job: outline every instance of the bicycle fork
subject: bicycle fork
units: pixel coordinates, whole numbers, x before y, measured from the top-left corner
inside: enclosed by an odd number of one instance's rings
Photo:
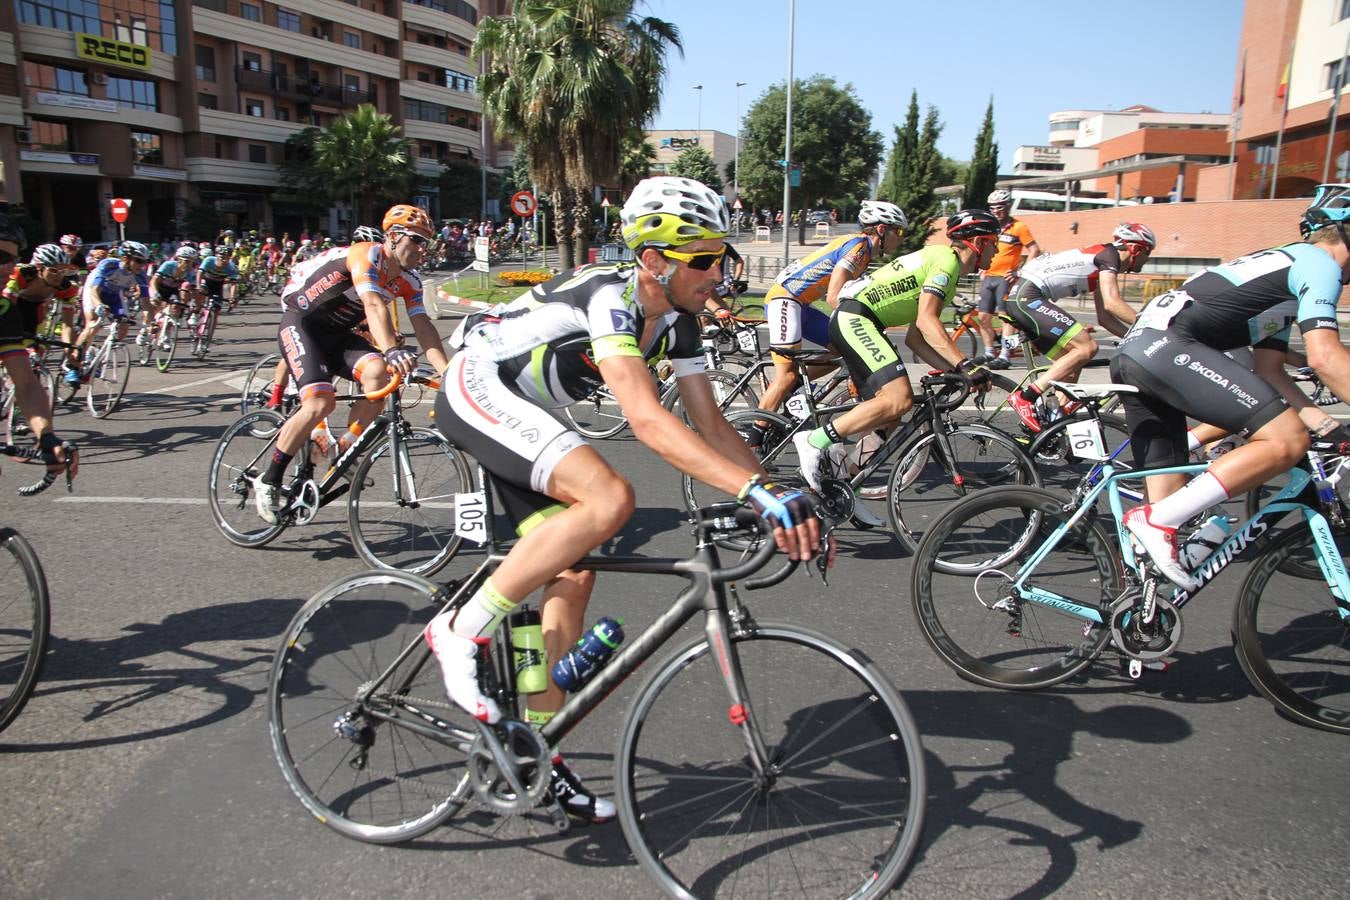
[[[732,633],[753,630],[756,626],[748,610],[741,605],[728,615],[719,610],[708,612],[705,622],[705,632],[728,693],[728,717],[731,723],[739,729],[746,745],[748,763],[755,774],[756,784],[762,794],[773,787],[781,770],[781,760],[774,758],[765,743],[745,687],[745,681],[737,653],[731,641]],[[719,586],[716,590],[725,590]]]

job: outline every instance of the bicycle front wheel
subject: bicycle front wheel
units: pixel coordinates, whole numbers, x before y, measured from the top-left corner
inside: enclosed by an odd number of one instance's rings
[[[617,435],[627,426],[628,422],[617,401],[608,387],[602,385],[592,396],[564,408],[563,414],[569,424],[582,435],[594,439],[605,439]]]
[[[178,339],[178,325],[172,318],[164,320],[157,336],[154,350],[156,366],[161,373],[167,372],[172,364],[176,352]]]
[[[472,475],[463,455],[435,430],[419,428],[400,438],[397,456],[392,439],[387,438],[361,460],[353,474],[348,507],[348,521],[354,545],[361,559],[371,566],[427,575],[437,573],[457,552],[462,541],[455,534],[455,495],[472,490]]]
[[[1232,628],[1236,657],[1251,683],[1284,714],[1301,724],[1350,735],[1350,624],[1341,614],[1316,559],[1310,531],[1305,527],[1286,531],[1253,563],[1239,592]],[[1298,574],[1311,571],[1311,578]]]
[[[1028,576],[1020,597],[1011,586],[1025,564],[1070,517],[1063,496],[1040,488],[1001,487],[979,492],[954,505],[928,529],[914,559],[911,578],[912,603],[921,631],[933,650],[963,678],[989,687],[1039,689],[1064,681],[1088,666],[1110,640],[1108,606],[1123,593],[1123,572],[1114,536],[1087,515],[1065,534]],[[1036,590],[1068,600],[1088,611],[1089,619],[1051,604],[1022,599]]]
[[[270,542],[283,531],[285,526],[268,524],[259,517],[255,509],[253,479],[262,474],[270,463],[275,439],[284,419],[277,413],[266,409],[254,411],[242,417],[229,427],[216,446],[209,471],[208,500],[213,520],[224,537],[232,543],[244,547],[260,547]]]
[[[746,409],[729,412],[726,416],[727,423],[746,439],[747,443],[765,468],[774,483],[804,487],[806,483],[801,473],[798,455],[791,438],[797,429],[796,421],[780,414],[758,409]],[[687,507],[691,512],[725,499],[727,495],[686,475],[682,475],[682,494]]]
[[[35,552],[23,537],[10,528],[0,528],[0,731],[9,725],[26,704],[40,675],[48,643],[50,616],[48,589],[44,574]]]
[[[722,716],[728,698],[722,670],[702,636],[682,646],[650,677],[632,704],[615,758],[618,808],[625,837],[641,866],[670,897],[871,897],[885,894],[903,873],[920,839],[926,794],[923,757],[918,731],[903,701],[884,675],[865,657],[816,632],[788,625],[762,624],[733,637],[732,665],[744,677],[747,723],[737,727]],[[747,755],[747,727],[758,730],[768,751],[768,773],[753,772]]]
[[[368,572],[332,584],[313,597],[294,617],[274,658],[268,685],[269,729],[273,750],[287,783],[306,809],[324,824],[350,838],[373,843],[393,843],[409,840],[433,830],[458,810],[467,794],[466,752],[476,734],[471,718],[446,701],[439,667],[420,634],[442,603],[437,584],[399,572]]]
[[[955,501],[972,492],[996,485],[1030,485],[1039,487],[1041,483],[1034,464],[1016,441],[1001,431],[974,424],[957,425],[947,436],[951,452],[949,457],[931,431],[921,434],[899,450],[888,488],[888,513],[895,535],[910,553],[916,552],[924,531]]]
[[[116,341],[108,348],[108,352],[92,368],[87,386],[86,400],[89,413],[96,418],[105,418],[116,410],[127,387],[131,365],[131,355],[126,345]]]

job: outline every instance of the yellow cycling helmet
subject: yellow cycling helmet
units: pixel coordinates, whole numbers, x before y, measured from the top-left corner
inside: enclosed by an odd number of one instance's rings
[[[698,240],[725,238],[730,229],[729,219],[724,199],[705,185],[692,179],[672,176],[659,176],[645,179],[636,186],[621,210],[622,235],[627,246],[632,249],[649,244],[661,247],[676,247]]]

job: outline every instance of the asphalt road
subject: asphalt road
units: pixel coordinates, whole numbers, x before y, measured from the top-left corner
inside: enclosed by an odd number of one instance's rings
[[[41,554],[53,596],[53,637],[46,672],[29,707],[0,738],[0,787],[7,824],[0,861],[0,893],[7,897],[111,898],[425,896],[648,897],[654,889],[630,858],[617,824],[555,834],[544,819],[464,819],[408,846],[374,847],[346,840],[309,817],[286,788],[268,745],[263,701],[268,668],[281,631],[302,602],[324,585],[362,568],[349,546],[344,511],[331,509],[262,550],[236,549],[217,534],[204,501],[207,466],[216,438],[234,416],[238,383],[255,358],[274,347],[275,302],[256,302],[226,322],[208,363],[183,363],[167,375],[138,368],[122,410],[102,422],[69,408],[58,415],[59,428],[85,451],[77,490],[23,501],[12,493],[27,472],[5,466],[0,520],[19,526]],[[887,534],[844,531],[828,588],[802,574],[750,604],[759,616],[806,622],[864,650],[888,671],[909,704],[924,736],[930,793],[924,842],[900,894],[918,897],[1106,896],[1345,896],[1344,851],[1350,844],[1346,739],[1288,724],[1246,685],[1229,646],[1228,622],[1243,566],[1235,566],[1185,612],[1186,638],[1173,668],[1132,681],[1105,665],[1062,689],[1024,695],[981,689],[961,681],[934,656],[918,634],[908,603],[909,558]],[[641,511],[607,551],[676,554],[690,550],[675,474],[626,435],[601,448],[637,484]],[[564,747],[574,765],[602,793],[611,791],[613,746],[633,683],[620,690],[578,729]],[[660,613],[677,585],[617,576],[601,582],[591,613],[626,615],[631,633]]]

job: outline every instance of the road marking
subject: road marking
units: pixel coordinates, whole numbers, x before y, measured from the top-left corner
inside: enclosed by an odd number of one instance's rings
[[[183,498],[116,496],[68,496],[54,498],[57,503],[82,503],[111,504],[115,503],[130,504],[185,505],[206,505],[209,501],[205,498]]]
[[[238,372],[232,371],[218,374],[210,377],[186,383],[164,388],[147,391],[138,391],[135,393],[150,394],[164,394],[228,379],[241,377]]]

